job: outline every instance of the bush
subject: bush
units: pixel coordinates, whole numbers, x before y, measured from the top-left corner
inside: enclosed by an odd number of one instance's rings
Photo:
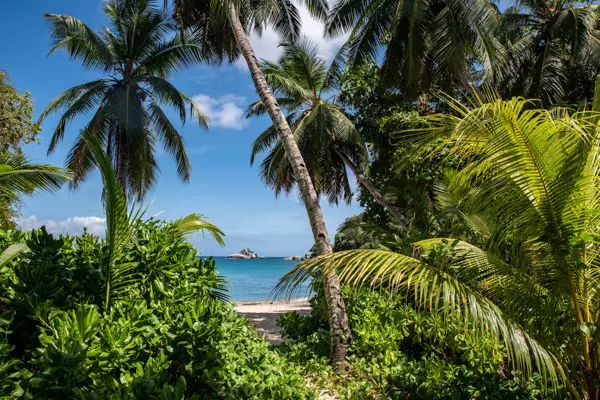
[[[368,399],[379,396],[396,399],[534,399],[541,396],[536,376],[525,381],[505,368],[505,354],[490,337],[481,336],[473,337],[463,320],[448,320],[438,313],[416,310],[405,301],[405,297],[362,289],[358,290],[345,287],[344,294],[353,335],[353,342],[348,359],[352,368],[351,375],[336,388],[348,399]],[[327,329],[327,318],[318,307],[319,312],[306,316],[287,314],[278,320],[288,338],[296,341],[286,343],[282,349],[291,358],[308,366],[315,373],[329,373],[326,360],[328,353],[329,337]],[[322,297],[317,296],[316,301],[323,302]]]
[[[214,259],[197,259],[195,249],[179,235],[174,235],[169,223],[150,221],[138,227],[135,239],[122,254],[135,271],[129,286],[104,310],[104,261],[107,256],[106,243],[91,235],[53,237],[42,228],[28,235],[7,231],[0,233],[0,244],[6,245],[26,238],[30,252],[15,259],[2,272],[0,280],[0,397],[62,399],[69,398],[92,399],[282,399],[307,399],[315,396],[306,386],[301,371],[257,337],[255,330],[224,301],[223,280],[216,274]]]

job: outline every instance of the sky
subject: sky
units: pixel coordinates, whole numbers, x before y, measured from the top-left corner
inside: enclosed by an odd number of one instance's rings
[[[245,120],[244,111],[248,104],[258,99],[246,66],[240,60],[233,65],[216,68],[198,66],[181,71],[169,79],[178,89],[194,99],[211,120],[209,131],[202,130],[193,120],[181,127],[173,110],[166,110],[184,138],[193,169],[189,185],[178,180],[174,164],[164,152],[159,151],[158,158],[161,172],[158,184],[148,198],[151,203],[147,216],[159,214],[158,218],[170,220],[196,212],[204,215],[225,232],[226,248],[221,248],[211,239],[198,235],[191,238],[201,254],[219,256],[235,253],[248,247],[264,256],[284,256],[304,254],[311,248],[313,240],[304,206],[295,193],[277,198],[258,178],[258,168],[249,165],[251,143],[260,132],[270,125],[267,116]],[[64,52],[56,52],[47,57],[50,41],[49,28],[43,17],[44,13],[68,14],[80,19],[96,31],[107,23],[102,12],[102,0],[30,0],[7,2],[3,7],[3,22],[0,27],[0,68],[9,73],[12,85],[21,92],[30,91],[34,100],[36,118],[51,100],[70,87],[99,78],[99,72],[82,69],[79,61],[70,59]],[[25,199],[18,225],[27,230],[45,225],[51,233],[79,234],[85,225],[90,233],[104,235],[104,215],[100,198],[102,189],[100,177],[96,172],[74,193],[65,187],[55,194],[44,193]],[[48,116],[42,127],[39,144],[27,144],[24,149],[33,162],[64,166],[65,157],[78,131],[91,118],[78,118],[67,127],[64,140],[52,155],[47,156],[47,146],[61,114]],[[326,41],[322,38],[322,25],[309,17],[305,9],[301,9],[304,34],[318,43],[324,58],[331,59],[345,38]],[[344,219],[361,211],[359,204],[330,206],[323,200],[322,208],[331,238]],[[259,57],[275,60],[280,52],[276,35],[268,30],[260,37],[254,36],[250,38]]]

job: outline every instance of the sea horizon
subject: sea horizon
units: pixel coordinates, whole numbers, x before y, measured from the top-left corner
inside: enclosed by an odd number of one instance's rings
[[[276,258],[286,258],[300,255],[299,256],[303,257],[306,253],[301,253],[303,254],[284,255],[278,256],[266,256],[259,254],[258,255],[259,257]],[[230,256],[228,255],[222,255],[218,256],[212,255],[206,255],[200,254],[202,255],[197,255],[196,258],[210,258],[208,257],[217,258],[226,258]],[[257,259],[247,259],[251,261],[254,260],[259,260]],[[239,254],[237,253],[231,253],[234,254]],[[243,260],[246,261],[248,260]]]
[[[274,300],[272,291],[279,280],[282,277],[301,261],[287,261],[282,258],[290,256],[269,256],[264,259],[228,259],[227,256],[198,256],[198,258],[208,258],[212,257],[215,260],[216,268],[219,274],[225,277],[232,301],[243,302],[249,301],[256,302],[269,301]],[[296,292],[294,298],[300,298],[309,297],[310,293],[306,284],[306,288]]]

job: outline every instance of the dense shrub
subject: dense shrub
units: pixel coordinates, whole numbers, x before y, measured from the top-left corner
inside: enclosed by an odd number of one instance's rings
[[[135,271],[127,288],[111,302],[108,310],[104,309],[104,260],[107,255],[106,242],[91,235],[53,237],[42,228],[27,235],[12,231],[0,232],[0,246],[26,239],[30,252],[14,260],[0,273],[0,397],[63,399],[210,399],[219,398],[242,399],[304,399],[313,397],[298,369],[270,349],[268,344],[258,338],[255,331],[223,301],[223,281],[216,273],[213,259],[198,260],[194,248],[171,229],[168,223],[151,221],[138,227],[135,239],[122,254]]]
[[[415,310],[404,297],[364,289],[358,290],[345,287],[345,297],[353,334],[353,341],[349,358],[352,370],[349,378],[341,382],[338,388],[349,399],[365,399],[381,396],[397,399],[535,399],[541,394],[535,377],[524,381],[505,368],[505,353],[495,345],[493,340],[484,336],[473,337],[463,320],[449,320],[438,313]],[[287,338],[294,341],[286,343],[282,349],[290,357],[307,365],[315,372],[326,370],[329,339],[326,316],[324,312],[322,296],[317,295],[313,300],[316,312],[303,317],[293,313],[284,314],[278,321]]]

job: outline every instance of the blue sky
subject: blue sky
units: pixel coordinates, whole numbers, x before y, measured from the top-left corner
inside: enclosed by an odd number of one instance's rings
[[[170,80],[180,90],[195,99],[212,120],[211,129],[203,132],[192,120],[181,128],[193,166],[192,182],[183,185],[177,178],[173,163],[163,153],[158,154],[161,171],[159,183],[148,199],[153,201],[149,214],[161,212],[160,218],[173,219],[194,212],[201,213],[225,231],[227,247],[223,249],[210,240],[197,237],[192,239],[203,255],[227,255],[248,246],[261,254],[276,256],[303,254],[312,246],[312,236],[304,208],[295,194],[278,198],[259,180],[257,168],[249,165],[250,146],[254,138],[270,124],[268,118],[245,120],[242,112],[248,104],[258,98],[243,63],[219,68],[197,67],[182,71]],[[80,19],[96,30],[105,23],[101,0],[33,0],[9,2],[3,6],[3,22],[0,26],[0,69],[8,71],[13,85],[21,91],[30,91],[35,101],[36,117],[52,99],[70,87],[99,77],[98,72],[84,70],[77,61],[71,61],[62,51],[47,57],[50,41],[48,27],[41,14],[46,13],[68,14]],[[85,224],[92,232],[103,233],[103,212],[100,200],[101,182],[96,173],[76,192],[69,192],[66,187],[56,194],[44,194],[25,199],[20,224],[24,229],[46,224],[52,232],[79,233]],[[35,162],[61,165],[78,129],[86,122],[85,118],[76,119],[67,129],[65,139],[52,156],[46,157],[47,145],[59,119],[59,114],[46,118],[40,137],[41,144],[26,145],[25,151]],[[331,237],[344,218],[361,212],[359,205],[332,207],[323,202],[323,210]],[[344,38],[325,43],[321,38],[322,26],[302,11],[307,35],[320,42],[323,56],[330,59]],[[253,37],[252,41],[259,56],[275,60],[278,54],[276,36],[268,30],[261,38]]]

